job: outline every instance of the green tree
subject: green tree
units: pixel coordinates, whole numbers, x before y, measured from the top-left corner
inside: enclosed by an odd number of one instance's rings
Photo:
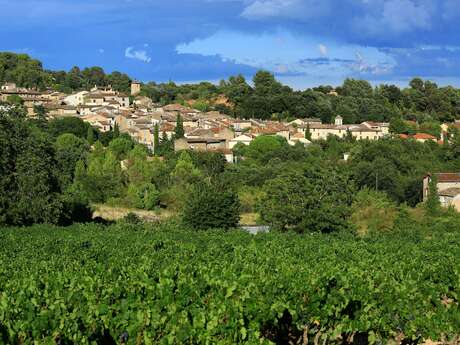
[[[201,179],[202,175],[200,170],[195,167],[189,153],[186,151],[182,151],[180,156],[171,174],[172,178],[175,183],[182,184],[193,183],[197,182]]]
[[[112,140],[109,144],[109,148],[115,155],[116,159],[121,160],[125,159],[125,158],[128,153],[134,146],[134,142],[133,141],[130,137],[122,136]]]
[[[178,114],[176,120],[175,137],[175,139],[179,139],[184,137],[184,130],[182,118],[180,114]]]
[[[310,127],[310,125],[308,122],[307,127],[305,131],[305,139],[310,140],[311,142],[312,138]]]
[[[9,95],[7,98],[7,103],[9,103],[11,105],[22,106],[24,103],[24,101],[20,96],[16,95],[12,94],[14,95]]]
[[[157,189],[154,184],[150,183],[144,183],[139,185],[129,185],[127,194],[127,198],[131,206],[135,208],[143,209],[148,210],[152,210],[159,205],[160,197],[160,193]]]
[[[183,209],[183,220],[186,225],[195,230],[204,229],[211,229],[215,228],[224,229],[237,228],[240,217],[240,205],[238,197],[236,193],[221,185],[210,184],[206,183],[201,183],[193,188],[188,196]]]
[[[14,108],[8,111],[0,110],[0,144],[2,148],[0,156],[0,223],[10,225],[30,225],[34,223],[57,223],[62,209],[60,185],[57,180],[58,172],[55,168],[56,164],[53,145],[48,135],[30,124],[26,119],[25,113],[20,108]]]
[[[93,145],[95,141],[95,137],[93,128],[90,125],[88,128],[87,135],[86,139],[89,145]]]
[[[78,137],[83,139],[87,139],[88,129],[90,125],[79,118],[75,117],[66,117],[64,118],[60,118],[54,119],[49,121],[48,126],[48,132],[53,136],[57,138],[60,134],[69,133],[73,134]]]
[[[360,80],[352,79],[347,78],[344,82],[340,93],[344,96],[348,96],[356,98],[373,98],[373,89],[369,82],[364,80]]]
[[[48,112],[46,108],[42,105],[34,105],[34,107],[33,107],[36,118],[42,121],[46,121],[47,120],[47,116]]]
[[[161,150],[160,145],[159,130],[159,126],[157,122],[154,127],[154,147],[154,154],[158,156]]]
[[[389,129],[390,133],[395,134],[407,134],[411,132],[410,128],[407,125],[401,117],[395,117],[390,120],[390,125]]]
[[[89,150],[88,144],[82,139],[70,133],[66,133],[59,136],[56,140],[55,145],[54,144],[57,165],[59,172],[58,178],[59,178],[62,190],[66,190],[73,182],[77,161],[85,160]]]
[[[275,151],[281,149],[285,145],[287,145],[286,141],[283,137],[277,136],[263,136],[263,135],[255,138],[245,150],[245,154],[247,158],[253,159],[255,160],[262,161],[269,155]]]
[[[285,231],[290,229],[300,232],[319,232],[328,233],[350,228],[348,218],[351,213],[351,205],[354,193],[353,184],[347,176],[336,171],[323,169],[319,170],[314,169],[305,175],[297,172],[286,173],[265,183],[264,188],[265,195],[260,201],[258,208],[262,220],[278,230]]]
[[[119,137],[120,135],[120,131],[119,126],[116,122],[113,128],[113,138],[115,139]]]
[[[429,184],[428,197],[425,206],[426,211],[428,216],[435,217],[439,215],[441,208],[437,186],[437,179],[436,175],[432,175]]]

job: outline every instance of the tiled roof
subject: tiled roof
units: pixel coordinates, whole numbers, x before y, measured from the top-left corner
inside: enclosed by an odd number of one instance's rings
[[[301,132],[299,132],[297,133],[292,136],[293,138],[297,138],[299,139],[301,138],[305,138],[305,135]]]
[[[429,140],[437,140],[437,138],[436,137],[429,134],[423,133],[418,133],[412,136],[414,139]]]
[[[186,141],[189,143],[197,143],[206,142],[207,144],[214,143],[220,143],[225,142],[225,139],[216,138],[212,138],[202,137],[200,138],[186,138]]]
[[[214,133],[210,130],[208,129],[198,128],[189,132],[188,135],[189,136],[203,137],[212,136],[213,134]]]
[[[163,132],[173,131],[175,130],[175,126],[171,125],[173,124],[166,123],[162,125],[161,124],[160,131],[161,132],[165,131]]]
[[[460,173],[438,173],[434,174],[436,175],[438,183],[455,182],[460,182]]]

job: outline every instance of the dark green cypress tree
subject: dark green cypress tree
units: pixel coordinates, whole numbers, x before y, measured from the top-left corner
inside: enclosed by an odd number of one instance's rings
[[[154,147],[154,154],[158,156],[161,150],[160,145],[159,130],[159,126],[157,122],[154,127]]]
[[[307,123],[307,127],[305,133],[305,139],[310,140],[311,140],[312,135],[311,137],[310,125],[311,124]]]
[[[87,140],[90,145],[93,145],[95,141],[94,131],[92,127],[90,126],[88,127],[87,136]]]
[[[120,136],[120,132],[119,127],[117,123],[115,123],[113,130],[113,137],[114,139],[119,137]]]
[[[438,216],[441,208],[441,205],[437,188],[437,179],[435,175],[433,175],[429,183],[428,197],[425,205],[428,217],[429,216],[434,217]]]
[[[178,114],[177,117],[176,122],[175,135],[175,139],[178,139],[183,138],[185,133],[184,132],[183,122],[180,114]]]

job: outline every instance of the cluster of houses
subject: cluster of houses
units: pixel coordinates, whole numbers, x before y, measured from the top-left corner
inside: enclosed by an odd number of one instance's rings
[[[6,101],[11,94],[21,97],[30,115],[34,115],[34,106],[41,105],[47,110],[49,116],[53,118],[75,116],[89,123],[102,132],[110,131],[117,124],[121,132],[127,133],[138,142],[154,150],[154,128],[158,123],[160,136],[173,137],[178,116],[182,118],[185,136],[175,141],[174,146],[176,150],[189,149],[194,150],[222,152],[229,162],[233,161],[233,148],[238,144],[248,145],[259,135],[278,135],[284,137],[290,145],[300,144],[309,145],[311,140],[326,139],[330,134],[342,138],[349,134],[358,140],[363,139],[376,140],[389,134],[389,123],[366,122],[354,125],[344,125],[341,116],[336,117],[334,124],[323,124],[320,119],[310,118],[300,119],[290,122],[265,121],[252,119],[248,120],[235,119],[215,111],[204,113],[194,109],[177,104],[162,106],[153,103],[149,98],[140,96],[141,84],[134,81],[131,86],[131,96],[114,90],[110,87],[94,87],[88,91],[81,91],[68,95],[53,91],[40,91],[31,89],[19,88],[14,84],[9,83],[2,86],[0,92],[0,101]]]
[[[68,95],[51,90],[45,91],[21,88],[10,82],[0,87],[0,101],[7,101],[10,96],[15,95],[22,98],[29,114],[33,117],[35,105],[43,105],[51,118],[75,116],[89,123],[102,132],[110,131],[117,124],[121,132],[128,133],[132,138],[153,150],[155,125],[159,126],[160,137],[166,136],[170,139],[173,137],[178,116],[182,118],[185,136],[174,141],[175,150],[185,149],[222,152],[229,162],[233,161],[233,148],[239,144],[248,145],[259,135],[276,135],[284,137],[290,145],[309,145],[312,140],[326,139],[330,134],[340,138],[351,136],[358,140],[377,140],[389,135],[389,123],[367,121],[360,124],[344,124],[341,116],[336,117],[333,124],[325,124],[316,118],[297,119],[290,122],[281,122],[252,119],[248,120],[236,119],[218,112],[203,112],[178,104],[171,104],[164,106],[153,103],[151,99],[140,95],[141,83],[133,81],[130,95],[113,90],[110,86],[104,87],[95,86],[90,91],[81,91]],[[415,140],[424,142],[429,140],[438,141],[436,137],[422,133],[410,137]],[[410,136],[400,135],[405,140]]]

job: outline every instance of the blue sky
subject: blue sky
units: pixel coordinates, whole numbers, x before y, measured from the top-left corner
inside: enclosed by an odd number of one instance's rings
[[[405,85],[412,76],[419,76],[437,81],[441,85],[452,84],[460,87],[460,38],[458,26],[460,18],[460,0],[168,0],[0,0],[0,50],[27,53],[43,61],[45,68],[67,70],[76,65],[83,67],[97,65],[109,71],[119,70],[141,80],[189,82],[205,80],[216,81],[240,73],[249,77],[259,69],[269,69],[282,81],[297,89],[322,84],[339,84],[347,77],[362,78],[377,83],[383,82]]]

